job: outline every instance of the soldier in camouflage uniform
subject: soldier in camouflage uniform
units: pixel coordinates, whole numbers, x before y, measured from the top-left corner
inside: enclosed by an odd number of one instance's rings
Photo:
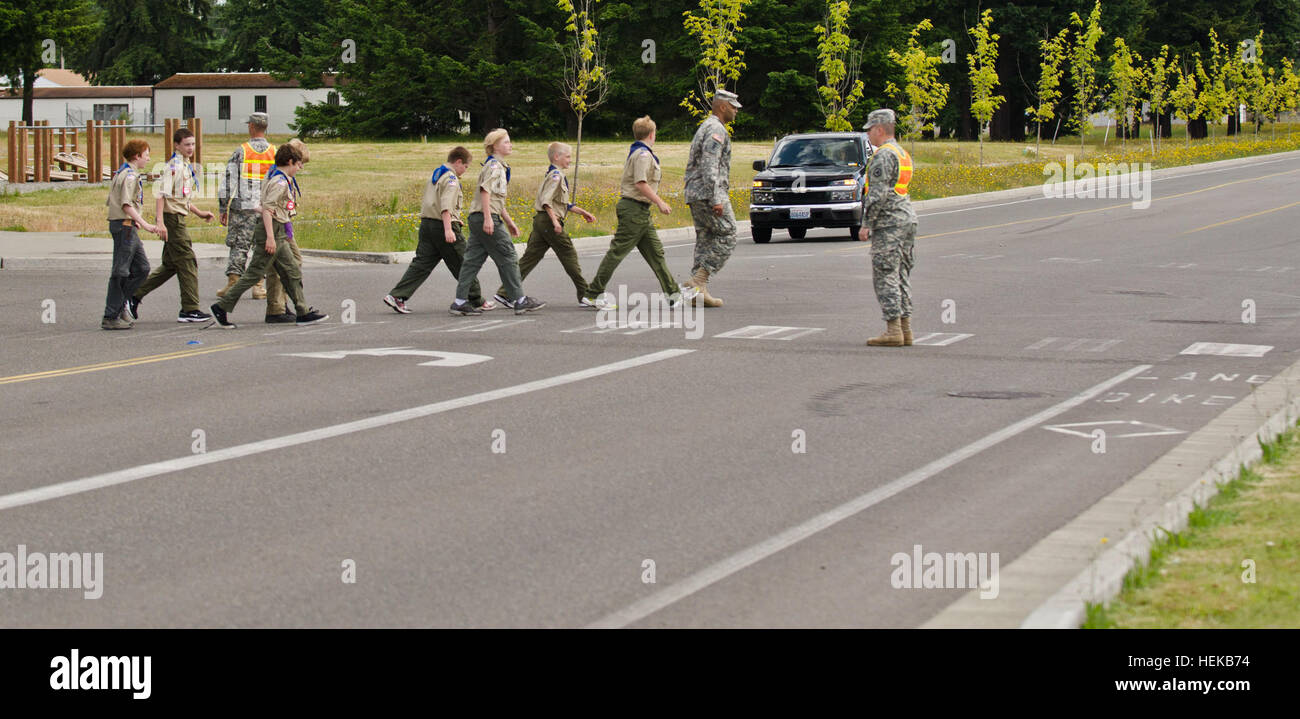
[[[870,113],[865,127],[870,143],[876,148],[868,167],[868,190],[863,199],[863,219],[859,237],[861,241],[870,241],[874,289],[887,325],[886,333],[866,341],[868,346],[911,346],[913,341],[910,319],[912,308],[909,276],[914,264],[914,247],[917,219],[911,205],[907,190],[913,171],[911,156],[894,140],[895,116],[892,110],[880,109]]]
[[[723,301],[710,295],[707,288],[708,279],[720,270],[736,246],[736,222],[729,195],[729,181],[731,145],[726,125],[733,121],[741,105],[734,93],[717,88],[713,98],[711,115],[699,126],[691,144],[685,174],[685,198],[690,208],[696,232],[696,241],[692,277],[683,287],[695,290],[696,299],[708,307],[722,307]]]
[[[259,202],[262,179],[274,164],[275,147],[264,136],[270,120],[266,113],[254,112],[247,119],[250,140],[246,144],[256,155],[246,158],[246,145],[236,149],[227,162],[224,181],[219,189],[218,196],[221,222],[228,227],[226,243],[230,249],[227,270],[228,284],[216,294],[222,298],[244,272],[251,248],[251,240],[257,225],[261,222]],[[260,282],[253,289],[253,299],[262,299],[266,297],[264,285]]]

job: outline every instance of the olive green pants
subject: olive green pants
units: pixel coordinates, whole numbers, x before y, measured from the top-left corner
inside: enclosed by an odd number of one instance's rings
[[[197,262],[186,227],[184,214],[164,213],[163,221],[168,237],[164,244],[161,263],[134,292],[135,299],[141,299],[162,285],[173,276],[177,277],[180,292],[181,312],[200,311],[198,284]]]
[[[588,290],[588,286],[582,274],[577,252],[567,232],[556,233],[548,214],[544,211],[535,213],[532,229],[524,253],[518,262],[522,281],[544,257],[547,251],[553,249],[563,268],[575,286],[578,300],[582,298]],[[504,286],[496,293],[504,296]]]
[[[671,296],[680,290],[667,266],[662,246],[650,215],[651,206],[622,197],[616,205],[617,228],[609,248],[598,269],[595,278],[590,282],[585,297],[594,298],[605,292],[615,270],[633,248],[637,249],[650,266],[659,282],[664,293]]]
[[[217,304],[227,313],[232,312],[241,295],[270,272],[276,273],[300,317],[311,309],[307,304],[303,295],[301,267],[295,256],[294,248],[285,234],[283,223],[274,220],[275,254],[268,254],[265,249],[266,235],[263,223],[258,224],[252,240],[252,257],[247,268],[236,283]]]

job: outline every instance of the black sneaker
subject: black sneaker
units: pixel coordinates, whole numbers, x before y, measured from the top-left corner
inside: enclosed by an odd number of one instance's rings
[[[139,320],[139,307],[142,301],[143,300],[132,297],[127,300],[126,308],[132,320]]]
[[[453,315],[463,316],[478,315],[482,314],[482,311],[468,302],[460,303],[453,302],[449,309],[449,313]]]
[[[235,329],[237,325],[229,321],[226,312],[217,304],[212,304],[210,309],[214,318],[218,326],[223,329]]]
[[[177,321],[183,323],[191,323],[206,322],[212,319],[213,316],[198,310],[192,311],[183,311],[178,314]]]
[[[276,315],[266,315],[265,322],[269,324],[286,323],[294,323],[297,321],[297,317],[294,313],[286,312],[285,313]]]
[[[543,308],[546,303],[525,295],[516,300],[512,305],[516,315],[517,315]]]
[[[296,324],[299,326],[309,325],[321,322],[329,318],[329,315],[317,313],[314,309],[309,309],[307,313],[296,317]]]

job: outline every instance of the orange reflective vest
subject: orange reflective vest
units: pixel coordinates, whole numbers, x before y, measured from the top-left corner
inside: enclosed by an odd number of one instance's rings
[[[242,144],[243,154],[243,163],[241,167],[241,178],[246,179],[262,180],[273,165],[277,147],[269,144],[267,150],[259,153],[253,149],[250,143],[246,142]]]
[[[879,149],[888,149],[894,153],[898,159],[899,163],[899,176],[894,188],[895,193],[900,196],[907,196],[908,192],[908,186],[913,173],[913,167],[911,157],[907,152],[897,145],[886,143]]]

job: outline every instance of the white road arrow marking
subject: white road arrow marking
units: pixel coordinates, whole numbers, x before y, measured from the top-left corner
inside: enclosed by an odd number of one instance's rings
[[[430,361],[421,362],[419,366],[461,367],[487,361],[493,357],[478,354],[443,352],[413,349],[408,347],[389,347],[385,348],[373,348],[354,350],[341,350],[305,353],[282,353],[282,356],[327,359],[340,359],[350,356],[415,356],[436,358]]]

